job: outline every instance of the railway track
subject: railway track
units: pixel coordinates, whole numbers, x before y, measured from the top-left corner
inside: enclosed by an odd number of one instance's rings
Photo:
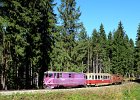
[[[4,91],[0,91],[0,95],[7,95],[22,94],[27,94],[32,93],[33,94],[38,93],[42,93],[57,92],[64,92],[73,91],[88,90],[95,90],[108,88],[119,87],[127,85],[134,84],[134,82],[129,82],[119,85],[113,85],[105,86],[95,87],[91,87],[77,88],[72,88],[58,89],[45,89],[31,90],[15,90],[11,91],[13,90]]]

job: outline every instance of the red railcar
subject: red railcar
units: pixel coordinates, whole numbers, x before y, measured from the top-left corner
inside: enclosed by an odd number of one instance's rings
[[[112,84],[121,84],[123,81],[123,77],[120,75],[112,74],[111,77]]]

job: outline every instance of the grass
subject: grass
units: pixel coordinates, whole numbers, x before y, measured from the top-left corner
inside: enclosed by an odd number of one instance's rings
[[[93,88],[88,88],[80,90],[76,90],[63,92],[56,92],[42,93],[30,94],[32,93],[28,94],[18,94],[10,95],[6,96],[0,95],[0,100],[140,100],[140,84],[133,83],[135,84],[129,84],[122,86],[117,86],[109,88],[101,88],[97,89]]]

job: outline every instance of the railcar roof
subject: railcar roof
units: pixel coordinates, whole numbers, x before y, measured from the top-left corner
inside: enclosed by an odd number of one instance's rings
[[[112,74],[106,73],[84,73],[87,75],[110,75]]]
[[[69,72],[57,71],[47,71],[43,73],[73,73],[84,74],[81,72]]]

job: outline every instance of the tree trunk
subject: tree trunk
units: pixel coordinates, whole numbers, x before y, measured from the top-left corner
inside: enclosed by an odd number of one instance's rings
[[[98,60],[98,54],[97,52],[96,59],[96,73],[100,72],[98,70],[99,63]]]
[[[93,73],[95,73],[95,61],[93,59]]]
[[[87,61],[88,65],[88,74],[89,72],[89,63],[90,57],[89,46],[88,49],[88,63]]]
[[[3,90],[7,90],[7,83],[6,85],[7,77],[6,72],[7,64],[7,60],[5,58],[4,61],[2,68],[3,66],[2,71],[1,80],[2,88]]]

